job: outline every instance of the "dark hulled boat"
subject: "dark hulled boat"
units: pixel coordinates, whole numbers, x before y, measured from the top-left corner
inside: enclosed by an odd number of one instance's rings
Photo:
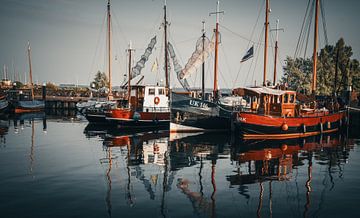
[[[90,107],[89,105],[84,111],[84,115],[87,120],[91,123],[103,124],[107,124],[106,116],[105,115],[105,111],[108,110],[116,104],[116,103],[113,99],[112,90],[111,69],[111,25],[111,7],[110,0],[108,0],[107,7],[107,38],[106,42],[107,50],[108,71],[109,81],[109,92],[106,101],[100,101],[93,103],[89,103]]]
[[[178,94],[173,92],[171,98],[171,115],[170,132],[186,132],[209,131],[226,131],[230,130],[231,126],[232,111],[226,109],[216,102],[208,101],[182,94]]]
[[[213,131],[230,131],[231,127],[232,111],[225,108],[225,106],[220,104],[219,97],[220,97],[218,87],[218,55],[219,33],[219,14],[221,13],[219,10],[219,2],[217,2],[217,11],[212,14],[216,14],[216,26],[213,39],[211,41],[205,37],[205,31],[203,26],[203,35],[198,41],[196,48],[196,50],[186,66],[182,71],[178,73],[178,79],[185,89],[187,88],[182,81],[197,67],[197,64],[202,63],[202,91],[201,98],[197,98],[197,96],[191,93],[181,94],[173,92],[171,96],[171,115],[170,132],[190,132]],[[204,67],[205,58],[209,56],[209,54],[213,49],[215,52],[213,96],[208,101],[205,97],[204,84]]]

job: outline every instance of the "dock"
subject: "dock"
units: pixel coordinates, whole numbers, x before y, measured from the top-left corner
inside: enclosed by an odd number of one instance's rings
[[[45,108],[48,109],[56,109],[54,110],[61,109],[76,109],[76,103],[84,101],[86,101],[90,98],[88,97],[74,97],[56,96],[46,96],[45,103]],[[44,99],[40,96],[36,96],[35,99],[42,100]]]

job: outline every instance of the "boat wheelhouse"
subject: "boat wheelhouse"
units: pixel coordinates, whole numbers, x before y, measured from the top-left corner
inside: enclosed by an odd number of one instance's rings
[[[158,85],[150,86],[137,85],[131,87],[131,94],[128,102],[125,102],[125,105],[120,105],[116,108],[108,110],[105,112],[107,120],[116,125],[116,127],[121,128],[128,127],[135,128],[152,127],[150,128],[164,127],[168,127],[170,119],[170,112],[168,95],[168,91],[165,86],[156,86]]]

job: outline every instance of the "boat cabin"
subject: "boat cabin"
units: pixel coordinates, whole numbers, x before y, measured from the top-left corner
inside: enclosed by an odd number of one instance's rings
[[[274,89],[266,87],[250,87],[248,88],[244,88],[243,91],[244,96],[248,96],[250,107],[250,112],[258,113],[267,115],[271,115],[285,117],[292,117],[296,116],[296,107],[297,103],[296,96],[296,91]]]
[[[169,94],[168,90],[163,86],[149,86],[137,85],[131,87],[130,103],[130,107],[136,110],[137,111],[149,112],[156,111],[168,111],[169,109],[169,97],[168,99]]]

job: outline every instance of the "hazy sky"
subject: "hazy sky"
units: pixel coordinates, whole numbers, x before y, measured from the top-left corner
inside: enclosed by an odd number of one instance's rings
[[[93,78],[97,70],[106,71],[105,52],[105,20],[107,0],[0,0],[0,64],[7,66],[11,79],[15,68],[23,81],[25,72],[29,72],[26,53],[27,41],[31,42],[34,81],[40,83],[51,81],[57,83],[88,84]],[[219,84],[221,88],[229,88],[251,84],[255,81],[262,82],[263,56],[263,50],[255,49],[254,58],[242,64],[239,62],[249,46],[247,39],[251,39],[251,33],[254,28],[259,12],[261,12],[252,40],[258,42],[264,23],[264,0],[222,0],[220,4],[220,9],[225,11],[220,20],[221,42],[219,58],[220,66]],[[113,30],[113,85],[118,85],[124,80],[123,75],[126,71],[126,49],[130,39],[136,51],[134,55],[135,61],[139,59],[150,40],[154,35],[158,35],[157,47],[143,72],[148,83],[153,83],[164,77],[162,71],[158,74],[149,71],[156,57],[161,63],[162,57],[162,29],[160,29],[163,16],[163,0],[112,0]],[[170,41],[174,44],[180,63],[184,66],[194,49],[197,38],[201,36],[201,21],[205,19],[207,35],[211,37],[214,27],[215,17],[208,14],[216,9],[216,0],[167,0],[168,19],[171,24],[169,29]],[[353,58],[360,59],[359,21],[360,0],[323,0],[326,17],[327,31],[330,44],[334,44],[340,37],[344,38],[346,43],[352,46],[354,54]],[[280,18],[280,27],[286,30],[280,33],[280,59],[284,60],[287,55],[293,56],[308,0],[272,0],[271,4],[270,22],[271,28],[275,28],[275,20]],[[211,88],[213,71],[212,58],[206,64],[207,86]],[[268,79],[272,79],[273,71],[273,54],[270,48],[269,58]],[[199,86],[200,82],[200,68],[199,73],[194,75],[189,79],[192,85]],[[172,71],[171,78],[172,86],[179,86]],[[324,36],[320,29],[320,47],[324,46]],[[312,51],[312,40],[310,40],[308,51]],[[277,69],[282,73],[281,66]]]

